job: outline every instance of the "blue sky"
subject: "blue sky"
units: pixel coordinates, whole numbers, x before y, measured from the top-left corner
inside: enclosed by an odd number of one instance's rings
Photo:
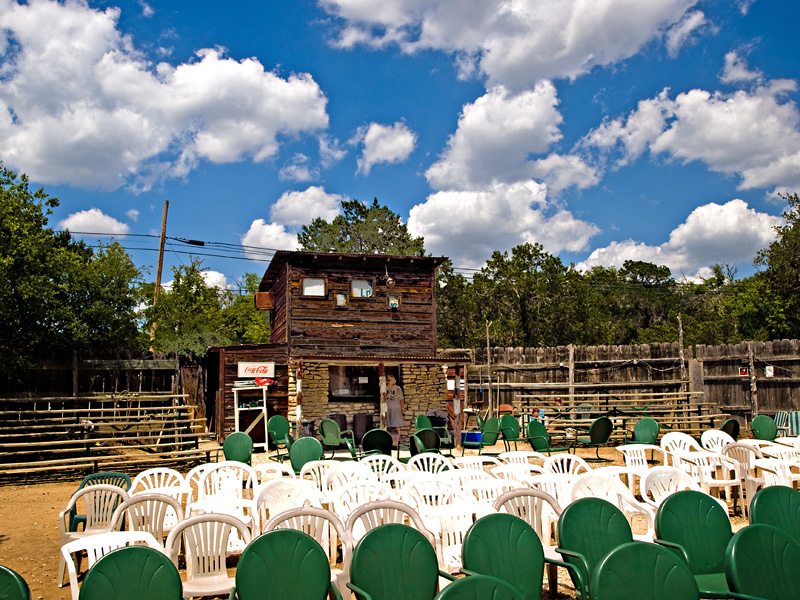
[[[253,253],[255,248],[294,249],[297,229],[317,216],[332,219],[342,198],[377,199],[397,212],[433,254],[449,256],[460,269],[478,269],[494,251],[533,241],[578,267],[619,266],[628,258],[668,265],[677,277],[703,277],[715,262],[736,266],[740,276],[753,273],[752,256],[771,241],[785,203],[777,195],[800,191],[800,112],[797,107],[800,54],[794,50],[800,4],[767,0],[711,2],[680,0],[283,0],[258,3],[100,1],[0,0],[0,160],[61,200],[50,223],[86,234],[90,244],[110,233],[129,248],[137,264],[155,273],[157,238],[160,229],[163,201],[169,199],[168,237],[216,242],[199,249],[170,239],[165,265],[187,264],[191,250],[203,258],[211,280],[231,284],[245,272],[263,273],[270,252]]]

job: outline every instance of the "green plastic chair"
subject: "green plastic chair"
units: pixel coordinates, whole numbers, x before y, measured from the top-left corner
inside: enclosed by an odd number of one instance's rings
[[[732,418],[726,420],[719,429],[729,434],[734,440],[738,440],[740,432],[740,425],[737,419]]]
[[[432,600],[436,595],[439,575],[453,581],[452,576],[439,570],[435,551],[427,537],[419,531],[404,524],[391,523],[376,527],[365,534],[358,543],[352,555],[350,570],[350,581],[347,585],[355,594],[357,600]]]
[[[575,589],[581,591],[581,597],[585,599],[590,597],[586,592],[592,593],[590,577],[595,568],[606,555],[619,546],[633,541],[632,530],[623,512],[608,501],[594,497],[585,497],[570,503],[563,511],[558,522],[558,551],[566,563],[572,564],[573,568],[570,573]],[[580,577],[575,576],[574,571],[580,572]]]
[[[534,529],[524,520],[514,515],[506,513],[494,513],[482,517],[471,526],[465,535],[462,546],[462,569],[465,573],[487,575],[501,579],[520,592],[520,597],[524,600],[537,600],[541,599],[544,567],[545,562],[574,570],[573,566],[564,562],[545,558],[541,541]],[[580,579],[581,575],[578,571],[576,578]]]
[[[703,598],[727,598],[729,591],[724,570],[725,552],[732,535],[731,525],[727,513],[716,500],[707,494],[693,490],[683,490],[667,496],[659,507],[656,516],[656,542],[672,550],[678,557],[683,559],[693,575]]]
[[[302,468],[306,463],[314,461],[321,460],[323,453],[323,446],[315,437],[305,436],[294,441],[289,448],[289,455],[290,463],[295,473],[299,475]]]
[[[177,568],[165,554],[145,546],[127,546],[113,551],[100,558],[87,572],[80,589],[79,600],[181,600],[183,596],[181,580]]]
[[[602,459],[599,455],[599,447],[607,445],[613,431],[613,424],[610,418],[604,416],[596,418],[590,427],[588,436],[576,436],[574,444],[575,451],[577,451],[578,444],[588,447],[595,447],[596,451],[596,457],[595,461],[610,461],[610,459]]]
[[[753,497],[750,506],[749,520],[751,524],[762,524],[771,525],[780,529],[791,536],[796,542],[800,543],[800,491],[789,487],[781,486],[771,486],[760,489]]]
[[[638,444],[645,444],[654,445],[656,443],[660,429],[658,422],[654,418],[647,417],[639,420],[634,426],[632,440],[627,443]]]
[[[517,450],[517,442],[527,442],[529,441],[527,437],[520,437],[520,426],[517,418],[509,414],[507,414],[500,417],[500,429],[506,451],[510,451],[512,441],[514,444],[514,450]]]
[[[124,472],[106,471],[86,475],[76,490],[76,493],[88,485],[112,485],[128,491],[131,485],[131,478]],[[69,514],[69,518],[68,531],[77,531],[80,524],[85,527],[86,519],[86,514],[77,514],[74,507]]]
[[[0,599],[5,600],[31,600],[30,590],[24,578],[10,568],[4,566],[0,566]]]
[[[291,442],[289,437],[290,433],[290,425],[288,419],[281,415],[274,415],[268,420],[267,425],[269,440],[276,448],[277,452],[274,459],[280,461],[285,460],[286,456],[281,456],[281,447],[288,452]]]
[[[541,453],[545,453],[549,456],[551,452],[563,452],[569,450],[569,444],[565,434],[549,434],[543,423],[537,420],[532,420],[528,423],[527,430],[527,436],[533,450]],[[553,440],[559,440],[559,446],[552,446]]]
[[[759,415],[754,417],[751,423],[751,430],[755,439],[771,441],[774,441],[777,436],[778,428],[773,418],[766,415]]]
[[[668,550],[653,544],[642,542],[630,542],[615,548],[599,563],[593,574],[590,586],[593,600],[696,600],[700,597],[696,583],[689,569],[681,560]]]
[[[251,466],[251,461],[253,446],[253,440],[247,433],[241,432],[234,432],[227,436],[223,443],[223,453],[226,461],[234,461],[241,462]]]
[[[457,580],[447,586],[436,596],[436,600],[523,600],[524,596],[517,590],[503,580],[493,577],[481,575],[475,575]]]
[[[330,591],[337,600],[342,598],[336,586],[332,585],[329,561],[323,549],[316,540],[304,532],[294,529],[275,529],[257,537],[243,551],[237,565],[234,587],[229,596],[230,600],[259,600],[265,598],[276,600],[326,600]]]
[[[328,459],[332,459],[337,448],[341,445],[345,444],[350,448],[354,447],[354,436],[353,431],[349,429],[345,430],[341,430],[338,422],[328,418],[320,420],[319,428],[323,449],[330,448],[331,453]]]
[[[726,550],[725,571],[729,588],[737,593],[739,598],[747,598],[777,600],[797,600],[800,588],[800,545],[786,533],[772,526],[763,524],[752,524],[738,531],[732,538]]]

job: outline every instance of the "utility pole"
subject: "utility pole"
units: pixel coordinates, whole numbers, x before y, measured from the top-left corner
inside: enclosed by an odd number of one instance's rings
[[[160,244],[156,278],[154,290],[153,306],[155,306],[159,296],[161,285],[163,262],[164,250],[165,246],[166,230],[169,201],[165,199],[163,210]],[[152,325],[150,338],[151,344],[154,341],[157,324],[154,320]],[[153,351],[152,344],[150,350]]]

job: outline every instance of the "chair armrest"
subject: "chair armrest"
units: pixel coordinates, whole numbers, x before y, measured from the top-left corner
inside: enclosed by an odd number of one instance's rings
[[[337,586],[332,583],[329,587],[329,592],[331,592],[334,600],[343,600],[343,598]]]
[[[450,581],[455,581],[457,578],[455,576],[440,569],[438,572],[440,577],[442,577]]]
[[[346,582],[346,586],[354,592],[357,598],[365,600],[372,600],[372,597],[367,592],[355,585],[350,582]]]
[[[589,597],[586,590],[587,583],[584,578],[584,576],[580,569],[569,563],[555,559],[545,557],[545,563],[551,564],[565,568],[573,573],[577,579],[581,598],[587,598]],[[583,557],[575,552],[577,556]],[[584,563],[585,565],[585,558]]]
[[[556,551],[563,555],[566,555],[576,559],[580,562],[583,571],[581,574],[581,580],[585,581],[588,577],[590,573],[587,560],[586,560],[585,556],[580,553],[558,547],[556,547]]]
[[[656,538],[652,541],[657,544],[668,548],[672,550],[682,558],[688,566],[691,563],[684,547],[676,543]]]
[[[236,595],[236,590],[235,585],[231,590],[229,595],[228,600],[236,600],[237,596]]]
[[[354,443],[354,439],[348,438],[343,438],[348,449],[353,459],[359,459],[358,453],[359,455],[358,449]]]
[[[349,437],[354,438],[354,435],[353,430],[349,429],[345,429],[347,430],[340,430],[340,437],[346,437],[346,433]]]

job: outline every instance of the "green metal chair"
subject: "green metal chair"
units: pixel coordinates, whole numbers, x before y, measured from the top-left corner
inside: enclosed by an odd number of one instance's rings
[[[145,546],[127,546],[108,553],[97,561],[87,572],[80,589],[79,600],[133,600],[137,599],[158,600],[181,600],[183,596],[181,580],[177,568],[164,553]]]
[[[683,559],[695,578],[702,598],[727,598],[730,591],[727,584],[724,570],[725,552],[732,535],[731,525],[727,513],[715,499],[707,494],[692,490],[683,490],[670,495],[660,504],[656,516],[656,542],[670,549],[678,556]]]
[[[247,433],[241,432],[234,432],[227,436],[223,443],[223,452],[225,460],[241,462],[251,466],[251,461],[253,446],[253,440]]]
[[[365,433],[361,441],[361,448],[363,456],[375,454],[382,454],[390,456],[393,446],[393,439],[391,435],[387,430],[379,428],[374,428]]]
[[[558,522],[558,545],[557,550],[562,556],[565,562],[570,564],[575,568],[569,572],[575,588],[580,591],[581,597],[585,600],[591,597],[592,589],[589,583],[591,574],[602,559],[616,547],[633,541],[632,531],[624,513],[614,505],[603,499],[592,497],[585,497],[570,503],[563,511]],[[576,570],[581,576],[575,575]]]
[[[487,575],[501,579],[520,592],[520,597],[524,600],[537,600],[541,599],[544,567],[545,562],[574,570],[572,565],[564,562],[545,558],[541,541],[536,532],[526,521],[514,515],[506,513],[492,513],[481,518],[470,527],[464,538],[462,548],[462,571],[471,575],[476,574]],[[582,576],[579,571],[575,571],[578,579]]]
[[[281,447],[288,453],[291,444],[290,437],[290,425],[288,419],[281,415],[274,415],[267,421],[267,428],[269,440],[276,448],[277,452],[274,459],[280,461],[285,460],[286,456],[281,456]]]
[[[268,598],[275,600],[327,600],[329,592],[338,600],[342,598],[337,587],[332,585],[329,561],[323,549],[316,540],[304,532],[294,529],[275,529],[255,538],[243,551],[237,566],[235,579],[236,583],[228,599],[257,600]]]
[[[319,424],[319,428],[323,449],[330,448],[331,454],[327,458],[332,459],[337,448],[345,443],[351,449],[355,444],[353,431],[349,429],[341,430],[338,422],[331,419],[322,419]]]
[[[323,451],[323,447],[319,440],[314,437],[306,436],[296,440],[289,446],[289,457],[290,463],[295,473],[299,475],[302,468],[306,463],[322,459]]]
[[[537,420],[531,420],[527,427],[527,437],[534,451],[547,454],[549,456],[551,452],[560,452],[569,451],[569,444],[565,434],[549,434],[543,423]],[[553,440],[558,441],[559,446],[552,446]]]
[[[517,442],[527,442],[529,441],[527,437],[520,437],[520,426],[517,418],[509,414],[504,414],[500,419],[500,429],[506,451],[510,451],[512,441],[514,445],[514,450],[517,450]]]
[[[432,600],[436,595],[439,575],[453,581],[452,576],[439,570],[435,550],[426,536],[418,530],[403,524],[391,523],[379,526],[367,532],[361,539],[353,552],[350,570],[350,581],[347,585],[355,594],[357,600]]]
[[[777,436],[778,430],[775,421],[767,415],[759,415],[754,417],[751,423],[751,430],[755,439],[771,441],[774,441]]]
[[[656,444],[660,429],[658,422],[654,418],[647,417],[639,420],[634,426],[632,437],[632,440],[626,443],[637,444],[647,444],[652,445]]]
[[[737,598],[745,598],[779,600],[796,600],[800,594],[800,545],[786,533],[772,526],[763,524],[752,524],[738,531],[732,538],[726,550],[725,571],[729,588],[735,592]]]
[[[410,437],[408,446],[402,445],[398,445],[397,450],[397,459],[403,462],[408,462],[408,458],[401,458],[400,454],[401,450],[408,450],[411,457],[423,452],[434,452],[439,453],[440,438],[438,434],[431,429],[423,429],[415,432]]]
[[[447,586],[437,595],[435,600],[524,600],[524,596],[517,590],[503,580],[493,577],[481,575],[475,575],[457,580]]]
[[[24,578],[10,568],[4,566],[0,566],[0,599],[5,600],[31,600],[30,590]]]
[[[749,519],[751,524],[764,524],[771,525],[780,529],[791,536],[796,542],[800,543],[800,491],[789,487],[781,486],[770,486],[761,489],[754,495],[750,505]]]
[[[737,419],[731,418],[723,422],[723,423],[719,429],[729,434],[734,440],[738,440],[740,432],[740,425]]]
[[[494,446],[500,436],[500,419],[495,416],[484,421],[479,417],[479,422],[481,434],[479,441],[462,441],[462,457],[466,448],[477,449],[481,455],[484,448]]]
[[[667,549],[645,542],[630,542],[613,549],[598,565],[593,574],[590,586],[592,593],[592,600],[639,600],[645,598],[649,600],[696,600],[700,597],[695,581],[686,565],[677,557]]]
[[[433,429],[440,437],[440,446],[448,444],[451,442],[451,437],[449,431],[446,427],[434,427],[429,417],[424,414],[418,414],[415,418],[415,430],[426,429]]]
[[[613,424],[610,418],[603,416],[596,418],[590,427],[588,436],[575,436],[574,448],[577,453],[577,446],[580,444],[587,447],[595,447],[596,451],[596,457],[595,461],[610,461],[610,459],[602,459],[599,455],[599,447],[607,445],[613,431]]]
[[[88,485],[112,485],[121,488],[127,492],[130,488],[131,484],[131,479],[125,472],[105,471],[90,474],[85,477],[76,490],[76,493]],[[70,511],[69,518],[68,531],[77,531],[80,524],[85,526],[86,520],[86,514],[77,514],[75,507]]]

